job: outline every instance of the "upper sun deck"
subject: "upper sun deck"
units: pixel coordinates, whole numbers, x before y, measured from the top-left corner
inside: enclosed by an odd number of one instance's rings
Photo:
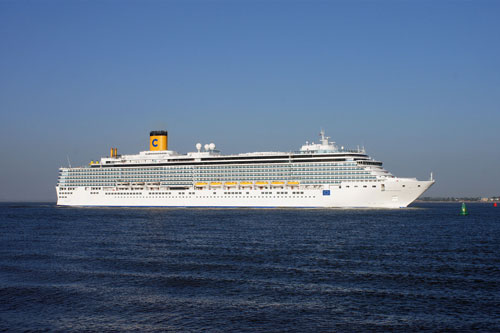
[[[369,159],[365,152],[364,148],[352,150],[337,146],[334,142],[330,142],[328,137],[326,137],[324,131],[320,131],[320,143],[308,142],[297,151],[289,152],[254,152],[226,155],[222,155],[220,151],[215,149],[215,144],[205,144],[203,152],[201,144],[196,145],[197,151],[181,154],[173,150],[147,151],[142,151],[137,154],[117,155],[110,157],[105,157],[101,158],[100,163],[92,163],[89,167],[128,165],[128,166],[148,164],[179,163],[190,163],[206,161],[217,161],[230,160],[235,161],[240,160],[243,164],[245,160],[254,159],[264,160],[267,159],[299,158],[304,157],[320,157],[323,155],[331,157],[337,155],[341,156],[349,154],[352,159],[353,156],[365,159]]]

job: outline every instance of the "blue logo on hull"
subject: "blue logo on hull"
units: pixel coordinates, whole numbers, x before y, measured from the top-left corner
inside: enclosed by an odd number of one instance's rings
[[[330,190],[323,190],[323,196],[330,196]]]

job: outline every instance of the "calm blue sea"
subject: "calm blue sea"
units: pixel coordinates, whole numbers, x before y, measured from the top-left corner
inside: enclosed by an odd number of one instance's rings
[[[460,204],[417,203],[412,208],[393,210],[202,209],[117,209],[61,208],[51,204],[17,204],[0,204],[0,331],[173,331],[247,332],[404,331],[500,331],[500,208],[489,204],[468,204],[469,216],[459,216]]]

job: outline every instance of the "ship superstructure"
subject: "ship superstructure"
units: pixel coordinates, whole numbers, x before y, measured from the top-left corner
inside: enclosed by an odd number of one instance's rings
[[[384,169],[381,162],[371,159],[363,149],[350,150],[339,147],[321,132],[319,143],[307,143],[296,152],[262,152],[222,155],[213,144],[196,144],[196,151],[182,154],[168,149],[168,133],[164,131],[151,131],[150,136],[150,150],[133,155],[119,155],[116,148],[112,148],[109,157],[105,157],[84,167],[60,168],[57,187],[58,205],[79,206],[150,206],[173,207],[370,207],[393,208],[406,207],[433,184],[435,180],[419,181],[414,178],[397,178]]]

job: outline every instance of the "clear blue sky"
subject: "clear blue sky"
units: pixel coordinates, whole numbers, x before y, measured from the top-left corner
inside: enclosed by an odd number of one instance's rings
[[[371,156],[384,162],[384,166],[395,175],[427,179],[432,170],[438,182],[426,195],[437,196],[487,196],[500,194],[500,2],[493,1],[0,1],[0,201],[54,200],[58,167],[67,165],[68,154],[73,165],[82,165],[109,154],[109,147],[119,147],[119,153],[133,153],[147,149],[149,130],[165,129],[169,131],[169,147],[180,152],[193,151],[196,142],[215,142],[224,153],[273,150],[288,151],[297,149],[305,140],[314,141],[321,127],[340,145],[352,147],[363,144]]]

